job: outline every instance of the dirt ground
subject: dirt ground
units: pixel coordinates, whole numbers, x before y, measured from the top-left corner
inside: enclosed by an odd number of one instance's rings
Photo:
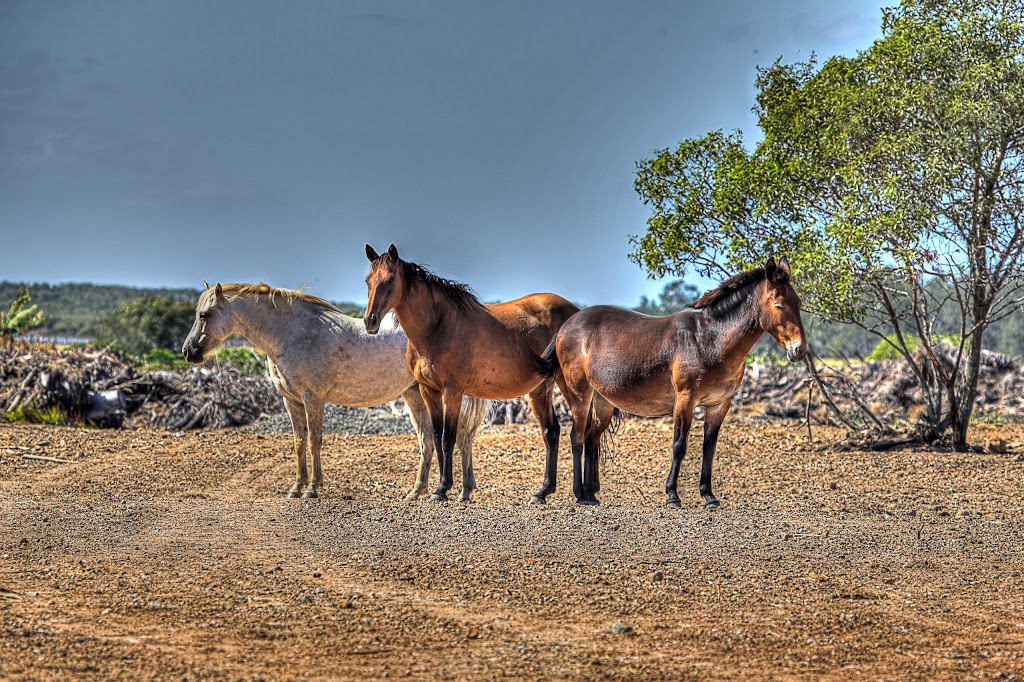
[[[563,434],[560,488],[546,509],[525,504],[543,475],[542,440],[534,427],[491,427],[477,441],[476,470],[480,486],[471,505],[401,501],[417,463],[413,436],[329,436],[325,442],[326,489],[320,500],[285,500],[281,494],[294,476],[289,437],[218,431],[173,433],[0,426],[0,678],[17,680],[118,679],[544,679],[549,680],[654,679],[1024,679],[1024,427],[978,427],[975,438],[1002,437],[1012,446],[1007,454],[962,454],[908,450],[884,453],[833,452],[837,432],[816,428],[812,444],[803,430],[734,421],[724,427],[714,479],[722,507],[708,514],[697,492],[699,445],[692,441],[680,481],[683,509],[664,508],[661,486],[668,464],[669,424],[629,420],[617,437],[617,453],[603,465],[601,508],[572,505],[567,437]],[[23,455],[63,458],[69,463],[25,459]]]

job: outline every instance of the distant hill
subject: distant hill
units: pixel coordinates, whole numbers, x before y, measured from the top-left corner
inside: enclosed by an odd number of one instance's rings
[[[101,285],[86,283],[28,283],[33,305],[38,305],[45,317],[43,325],[37,332],[47,336],[89,338],[94,337],[97,322],[105,316],[113,312],[118,305],[145,295],[192,301],[196,301],[202,290],[185,288],[144,288],[114,285]],[[6,310],[22,291],[23,283],[0,281],[0,308]],[[341,302],[334,304],[348,314],[361,314],[363,308],[353,303]]]

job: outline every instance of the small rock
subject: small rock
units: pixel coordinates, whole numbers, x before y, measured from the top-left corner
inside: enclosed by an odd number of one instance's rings
[[[664,574],[662,570],[657,570],[652,573],[650,577],[653,582],[660,582],[664,580]]]
[[[321,572],[317,571],[314,571],[313,573],[313,577],[316,578],[320,578],[321,576]]]
[[[838,485],[836,481],[832,481],[829,486],[831,490],[836,490],[838,486]]]
[[[326,590],[321,586],[319,586],[315,588],[314,592],[318,594],[322,594],[326,592]]]
[[[158,609],[162,607],[162,606],[161,602],[157,601],[148,601],[146,605],[147,608],[156,609]]]
[[[633,632],[632,626],[626,624],[620,623],[616,623],[611,626],[611,630],[612,634],[617,635],[629,634]]]

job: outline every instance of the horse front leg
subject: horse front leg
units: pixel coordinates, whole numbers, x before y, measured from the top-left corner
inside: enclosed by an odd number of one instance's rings
[[[429,501],[447,501],[447,492],[452,486],[452,460],[458,415],[456,410],[455,416],[456,422],[451,428],[446,429],[446,422],[452,410],[447,409],[447,400],[450,400],[450,396],[430,387],[420,384],[421,395],[430,415],[440,478],[438,488],[430,495]],[[446,441],[449,447],[445,449]]]
[[[305,414],[307,423],[309,448],[313,461],[313,473],[311,483],[302,491],[302,497],[307,499],[318,498],[323,479],[321,463],[321,455],[325,401],[307,392],[304,398]]]
[[[712,474],[713,462],[720,428],[731,406],[731,399],[727,399],[719,405],[707,408],[705,418],[705,431],[702,449],[702,463],[699,484],[699,491],[705,502],[705,507],[709,510],[715,510],[720,504],[712,491]]]
[[[553,395],[554,381],[546,380],[529,394],[529,403],[534,415],[540,425],[546,448],[545,475],[541,488],[530,498],[530,504],[546,504],[547,496],[555,491],[557,486],[557,467],[560,426],[554,411]]]
[[[306,486],[308,481],[306,458],[307,436],[307,425],[305,409],[301,402],[288,398],[284,398],[284,403],[292,424],[293,431],[294,449],[296,457],[297,471],[296,481],[286,493],[287,498],[300,498],[303,490]]]
[[[454,389],[446,388],[442,394],[441,447],[439,454],[439,463],[440,475],[439,486],[430,497],[430,501],[447,501],[447,493],[453,485],[453,458],[458,429],[463,393]],[[435,430],[438,422],[434,420]]]
[[[677,492],[678,476],[681,463],[685,455],[688,437],[692,422],[694,406],[688,394],[681,393],[676,396],[674,412],[674,429],[672,447],[672,462],[665,486],[667,496],[666,505],[674,507],[681,507],[681,502]]]
[[[404,499],[408,501],[416,500],[427,488],[431,464],[435,449],[433,428],[430,415],[421,395],[419,386],[415,384],[403,393],[412,423],[417,436],[420,458],[418,474],[412,489],[406,494]]]

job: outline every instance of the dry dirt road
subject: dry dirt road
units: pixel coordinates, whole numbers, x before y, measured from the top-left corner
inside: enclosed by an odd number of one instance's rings
[[[0,678],[18,680],[199,679],[304,680],[401,678],[441,680],[754,679],[1024,679],[1024,427],[978,428],[979,440],[997,432],[1017,450],[1008,454],[959,454],[909,450],[886,453],[834,452],[826,444],[840,435],[820,428],[810,444],[804,431],[732,421],[724,429],[714,478],[722,508],[708,514],[696,492],[700,457],[688,455],[681,478],[682,509],[664,509],[661,483],[668,465],[669,426],[631,420],[617,437],[617,454],[603,465],[602,507],[581,509],[570,503],[568,458],[563,456],[559,490],[546,509],[524,504],[542,477],[541,439],[533,427],[493,427],[478,440],[476,469],[480,487],[471,505],[400,501],[416,466],[412,436],[331,436],[325,442],[326,489],[320,501],[288,501],[279,494],[291,483],[290,437],[215,431],[185,434],[0,426]],[[23,459],[25,454],[68,459],[69,464]]]

